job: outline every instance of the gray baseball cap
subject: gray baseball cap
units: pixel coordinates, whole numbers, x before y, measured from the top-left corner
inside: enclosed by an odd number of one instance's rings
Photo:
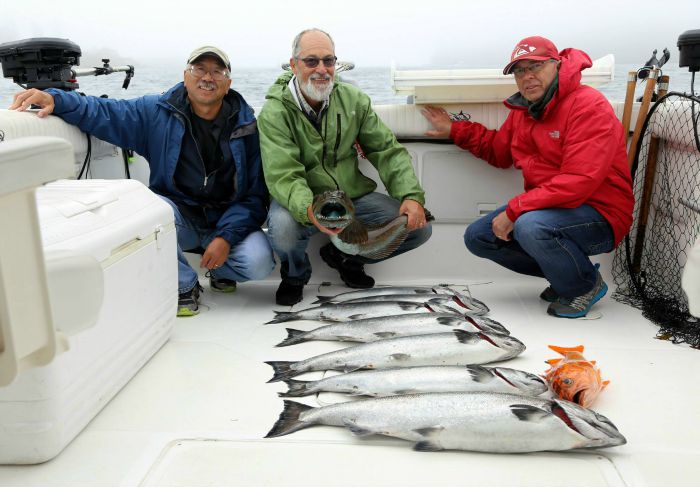
[[[196,49],[192,52],[188,58],[187,63],[191,64],[196,61],[199,57],[207,55],[217,58],[226,66],[229,71],[231,70],[231,67],[229,59],[225,52],[218,48],[213,46],[203,46]]]

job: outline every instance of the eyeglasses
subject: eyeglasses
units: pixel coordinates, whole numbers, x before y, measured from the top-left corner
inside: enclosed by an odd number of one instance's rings
[[[523,67],[516,67],[511,71],[515,78],[520,78],[524,77],[527,72],[536,73],[542,70],[547,63],[552,62],[558,62],[554,59],[550,59],[545,61],[535,62],[527,66]]]
[[[216,81],[222,81],[229,78],[231,73],[227,70],[216,69],[209,71],[200,66],[191,65],[187,70],[189,71],[192,76],[198,79],[203,78],[207,73],[210,74],[211,78]]]
[[[308,68],[314,68],[318,66],[319,62],[323,63],[324,67],[329,68],[335,66],[337,60],[337,56],[328,56],[321,58],[315,57],[311,57],[301,58],[296,58],[301,60]]]

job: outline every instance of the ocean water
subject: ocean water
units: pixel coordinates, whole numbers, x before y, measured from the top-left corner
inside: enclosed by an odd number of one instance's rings
[[[135,74],[127,91],[121,88],[124,77],[123,72],[105,76],[78,77],[79,90],[85,94],[122,99],[136,97],[147,94],[157,94],[165,91],[182,79],[182,66],[170,67],[135,66]],[[358,67],[340,75],[346,80],[354,83],[370,96],[374,104],[406,104],[406,97],[393,94],[391,87],[391,68]],[[233,69],[232,87],[241,93],[251,106],[260,107],[265,103],[265,93],[281,72],[280,68]],[[615,69],[614,81],[598,88],[611,101],[623,101],[625,97],[627,73],[636,68],[632,65],[618,64]],[[688,69],[675,66],[665,66],[664,73],[670,75],[670,89],[674,91],[689,92],[691,79]],[[13,95],[22,89],[4,77],[0,82],[0,108],[6,108],[11,104]],[[644,84],[637,84],[636,97],[643,96]],[[700,76],[695,85],[696,94],[700,89]]]

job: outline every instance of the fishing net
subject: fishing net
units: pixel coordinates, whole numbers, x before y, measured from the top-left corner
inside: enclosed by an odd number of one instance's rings
[[[632,168],[633,186],[635,197],[634,221],[629,235],[616,251],[613,263],[613,275],[617,288],[613,296],[616,300],[630,304],[642,310],[644,316],[660,327],[657,337],[700,348],[700,320],[689,313],[688,302],[681,285],[681,276],[689,253],[698,238],[700,214],[700,142],[698,138],[698,119],[700,115],[700,99],[686,94],[672,92],[657,101],[650,110],[644,124],[637,148],[637,155]]]

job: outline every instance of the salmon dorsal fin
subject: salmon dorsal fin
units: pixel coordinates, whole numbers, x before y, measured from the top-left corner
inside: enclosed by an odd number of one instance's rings
[[[575,347],[563,347],[552,345],[548,345],[549,348],[554,351],[562,355],[566,355],[566,353],[570,352],[574,352],[583,353],[584,349],[584,345],[580,345]]]
[[[550,365],[550,366],[554,366],[562,361],[564,359],[556,358],[558,359],[553,359],[547,360],[544,362]]]
[[[338,238],[342,241],[349,244],[364,244],[368,242],[368,231],[366,226],[357,220],[355,219],[341,232],[338,234]]]

